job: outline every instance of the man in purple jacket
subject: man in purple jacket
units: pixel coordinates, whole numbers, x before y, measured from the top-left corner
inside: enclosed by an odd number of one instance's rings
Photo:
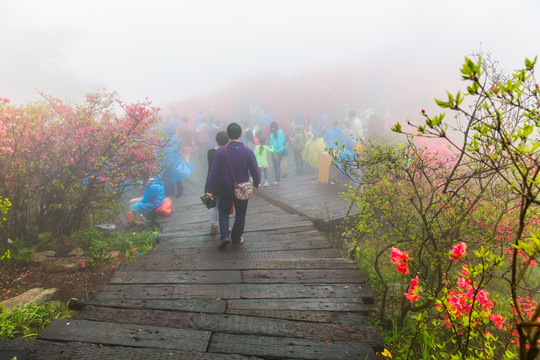
[[[211,197],[213,192],[219,192],[220,198],[218,205],[219,214],[220,238],[219,248],[223,249],[232,243],[233,246],[238,246],[243,244],[243,240],[242,236],[245,225],[245,218],[248,204],[248,200],[239,200],[234,197],[234,189],[235,185],[227,157],[228,152],[237,183],[248,182],[251,174],[253,181],[253,185],[256,191],[260,183],[260,175],[255,156],[252,150],[241,142],[242,128],[236,123],[230,123],[227,128],[227,134],[230,140],[228,144],[216,150],[208,176],[207,189],[206,197]],[[229,215],[233,202],[235,207],[235,219],[231,234],[229,234]]]

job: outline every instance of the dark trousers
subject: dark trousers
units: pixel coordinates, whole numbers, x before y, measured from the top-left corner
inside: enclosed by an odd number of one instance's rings
[[[177,197],[182,196],[184,191],[183,183],[182,181],[178,181],[176,182],[165,182],[164,184],[164,188],[165,196],[167,197],[171,197],[171,198],[175,196],[175,188],[176,190],[176,195]]]
[[[241,237],[244,231],[245,223],[245,218],[248,204],[248,200],[239,200],[234,197],[234,189],[220,192],[220,197],[218,207],[219,213],[220,239],[230,238],[233,244],[240,242]],[[234,202],[235,209],[235,220],[230,235],[229,232],[229,220],[230,210]]]
[[[297,170],[302,170],[303,168],[302,151],[299,151],[295,149],[294,151],[295,163]]]

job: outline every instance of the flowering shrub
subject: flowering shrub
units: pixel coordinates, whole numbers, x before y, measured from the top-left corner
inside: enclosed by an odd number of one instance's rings
[[[82,227],[89,220],[110,216],[122,206],[118,201],[119,197],[138,181],[160,173],[159,148],[164,145],[160,137],[150,131],[157,118],[158,109],[150,106],[149,100],[134,104],[125,104],[114,94],[102,92],[87,96],[85,103],[73,105],[44,94],[42,101],[22,106],[11,106],[4,100],[0,105],[0,143],[3,147],[0,151],[0,195],[10,199],[11,207],[2,232],[2,238],[25,239],[32,227],[40,232],[49,232],[53,234],[69,234],[74,230]]]
[[[489,294],[485,287],[490,280],[490,272],[502,266],[505,256],[494,256],[484,249],[475,252],[475,257],[483,261],[475,265],[471,263],[461,265],[461,274],[447,275],[443,281],[443,287],[441,291],[425,291],[419,286],[420,280],[418,275],[409,282],[409,289],[405,296],[408,301],[418,303],[414,306],[421,309],[424,304],[431,304],[422,312],[423,316],[417,316],[412,319],[419,322],[423,325],[415,327],[418,332],[427,331],[439,334],[440,341],[434,341],[434,347],[440,351],[444,351],[449,357],[478,359],[476,358],[491,359],[504,355],[497,350],[496,346],[501,344],[499,337],[504,338],[504,332],[509,329],[506,317],[493,311],[497,303],[489,299]],[[459,260],[465,256],[464,244],[460,243],[451,250],[451,260],[457,261],[454,253],[458,252]],[[430,309],[432,303],[437,311]],[[498,336],[494,336],[492,332],[499,332]],[[451,343],[443,339],[452,339]]]
[[[536,262],[540,252],[540,228],[539,224],[540,184],[537,179],[540,172],[540,120],[539,116],[540,94],[534,79],[534,61],[527,60],[525,68],[508,77],[496,71],[491,63],[466,59],[461,76],[472,83],[467,89],[470,107],[460,107],[465,100],[462,94],[448,94],[448,101],[437,100],[437,105],[458,112],[458,123],[446,123],[444,113],[433,117],[423,111],[424,124],[416,126],[415,137],[409,136],[406,144],[400,146],[374,145],[368,146],[345,166],[352,170],[347,172],[355,184],[344,196],[354,202],[357,212],[350,235],[351,254],[358,259],[360,267],[368,274],[374,289],[380,293],[379,319],[384,327],[394,326],[390,349],[401,358],[416,358],[436,355],[441,358],[512,358],[518,355],[523,359],[535,359],[539,352],[540,324],[537,291],[540,285]],[[434,151],[418,145],[417,137],[444,139],[447,144],[445,151]],[[392,130],[404,132],[399,122]]]
[[[450,125],[445,119],[445,112],[432,117],[423,110],[424,123],[416,126],[416,136],[444,138],[456,153],[458,166],[467,162],[477,173],[482,172],[485,177],[492,176],[496,183],[506,185],[500,190],[513,197],[511,208],[500,216],[500,220],[488,226],[477,218],[478,224],[485,229],[487,236],[479,237],[483,242],[485,238],[506,242],[501,248],[508,257],[509,265],[500,276],[506,279],[514,313],[513,328],[521,359],[535,359],[540,352],[540,308],[536,300],[531,300],[530,296],[538,295],[536,260],[540,253],[540,232],[537,213],[540,205],[540,183],[536,180],[540,174],[540,112],[540,91],[534,75],[534,69],[537,59],[532,60],[526,59],[524,68],[516,71],[510,76],[497,71],[495,64],[488,59],[478,58],[477,62],[467,58],[461,70],[462,78],[469,82],[466,95],[448,93],[448,100],[435,100],[438,105],[454,112],[458,120],[455,132],[448,132]],[[468,306],[478,305],[479,318],[486,317],[495,322],[495,326],[500,329],[505,328],[503,316],[490,314],[492,303],[487,300],[487,292],[475,285],[474,278],[462,277],[458,283],[458,288],[448,293],[450,302],[445,305],[449,316],[458,317],[462,309],[468,310]],[[465,248],[458,245],[451,250],[450,256],[455,262],[464,255]],[[470,276],[486,271],[485,264],[480,262]],[[471,309],[467,321],[469,327],[473,326],[474,314]],[[403,132],[399,123],[392,129],[397,132]],[[462,105],[467,98],[471,99],[468,107]],[[490,253],[486,251],[480,254],[482,259]],[[495,261],[502,264],[503,254]],[[514,216],[504,216],[513,212]]]

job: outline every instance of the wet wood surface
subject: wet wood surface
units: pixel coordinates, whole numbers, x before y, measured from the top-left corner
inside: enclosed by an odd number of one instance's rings
[[[174,199],[172,216],[159,220],[162,231],[154,250],[140,257],[137,262],[122,264],[107,285],[91,301],[74,301],[71,307],[82,310],[75,320],[54,320],[37,338],[51,344],[100,344],[107,349],[136,349],[133,354],[144,353],[144,349],[167,350],[173,355],[189,353],[185,358],[320,359],[376,359],[375,352],[384,349],[379,331],[368,325],[364,317],[368,312],[367,304],[373,303],[373,295],[353,261],[344,258],[315,226],[313,219],[335,214],[343,217],[348,205],[337,197],[336,186],[317,183],[316,174],[289,177],[279,186],[261,189],[249,202],[243,246],[218,250],[219,235],[210,235],[209,212],[200,202],[202,178],[197,173],[184,184],[186,191],[183,197]],[[266,197],[271,196],[279,201],[269,202]],[[289,204],[283,207],[275,205],[281,201]],[[309,217],[301,215],[308,211],[313,211]],[[299,204],[300,211],[290,213]]]

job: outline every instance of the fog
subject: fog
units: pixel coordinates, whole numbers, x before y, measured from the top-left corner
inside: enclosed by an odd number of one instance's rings
[[[358,82],[360,105],[402,117],[409,117],[414,111],[433,103],[432,99],[461,86],[459,72],[464,56],[481,51],[499,61],[502,69],[510,71],[521,66],[525,57],[532,58],[540,53],[540,1],[533,0],[499,1],[418,1],[384,0],[368,2],[359,0],[341,1],[247,1],[230,0],[164,1],[90,1],[59,0],[53,1],[0,1],[0,97],[6,97],[16,104],[39,99],[39,91],[63,98],[79,100],[87,93],[103,88],[117,92],[127,101],[149,98],[158,106],[166,108],[187,99],[213,93],[222,89],[234,90],[234,84],[245,82],[257,85],[253,78],[294,79],[299,77],[320,76],[326,72],[349,72]]]

